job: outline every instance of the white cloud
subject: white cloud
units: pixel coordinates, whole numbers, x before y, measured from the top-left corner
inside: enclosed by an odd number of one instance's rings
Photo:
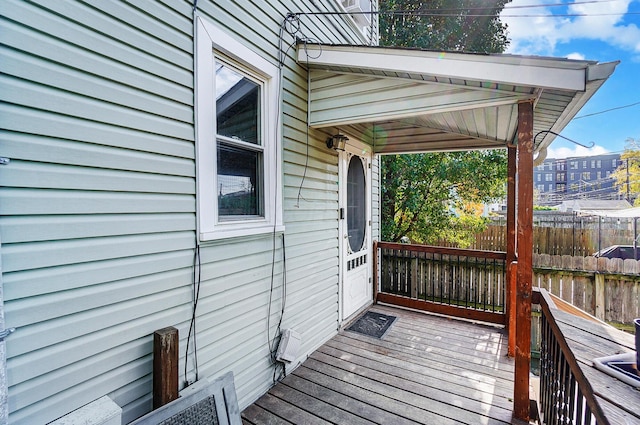
[[[572,53],[571,52],[568,56],[567,54],[567,59],[580,60],[584,60],[585,58],[585,56],[583,54],[576,52]]]
[[[602,41],[621,49],[640,54],[640,28],[634,24],[625,24],[623,20],[632,0],[621,0],[595,3],[573,4],[568,7],[565,14],[582,14],[590,16],[571,17],[550,16],[554,13],[560,14],[565,13],[555,7],[513,8],[517,6],[549,4],[541,0],[514,0],[504,8],[502,21],[507,24],[511,45],[508,49],[509,53],[542,55],[554,55],[554,51],[558,43],[564,43],[577,39]],[[509,17],[509,15],[531,15],[528,17]]]
[[[576,146],[572,148],[565,147],[555,148],[549,147],[547,151],[547,158],[559,158],[576,157],[589,156],[600,155],[609,153],[609,150],[601,146],[597,145],[592,148],[585,148],[580,146]]]

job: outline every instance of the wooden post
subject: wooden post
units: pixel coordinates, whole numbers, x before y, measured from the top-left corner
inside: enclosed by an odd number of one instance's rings
[[[515,145],[508,145],[507,149],[508,157],[507,201],[506,222],[506,267],[512,267],[511,264],[516,260],[517,241],[516,234],[516,188],[517,158],[517,149]],[[516,280],[514,279],[515,275],[508,269],[506,275],[506,303],[505,314],[508,316],[506,321],[510,344],[509,343],[508,354],[512,358],[515,354],[515,318],[511,313],[515,313],[514,309],[515,291]],[[513,345],[511,343],[513,335]]]
[[[178,398],[178,343],[179,345],[178,330],[174,327],[167,327],[154,332],[153,369],[153,408],[156,409]]]
[[[531,304],[533,271],[532,266],[533,240],[532,236],[533,224],[533,106],[532,101],[526,101],[518,104],[518,163],[518,192],[517,215],[518,258],[516,296],[516,342],[514,396],[514,418],[528,422],[530,418],[529,387],[531,336]]]
[[[515,284],[517,281],[517,261],[514,261],[508,264],[507,278],[508,285],[512,285],[510,290],[507,293],[507,305],[510,306],[507,314],[508,338],[508,351],[507,353],[509,357],[514,357],[516,350],[516,291]]]
[[[594,316],[599,319],[605,321],[605,308],[606,304],[605,295],[605,282],[604,275],[597,270],[594,274],[594,293],[593,297],[594,303]]]

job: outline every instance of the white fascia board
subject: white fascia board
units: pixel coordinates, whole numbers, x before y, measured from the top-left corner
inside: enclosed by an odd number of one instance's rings
[[[367,69],[392,72],[422,74],[439,77],[477,81],[488,81],[516,85],[520,85],[561,90],[584,91],[586,82],[586,66],[577,69],[559,65],[555,67],[552,60],[541,61],[534,65],[528,61],[516,62],[512,56],[500,62],[500,56],[480,57],[473,55],[426,52],[396,49],[353,49],[343,46],[326,46],[307,44],[304,49],[298,49],[298,62],[304,64],[333,67],[346,67],[354,69]]]

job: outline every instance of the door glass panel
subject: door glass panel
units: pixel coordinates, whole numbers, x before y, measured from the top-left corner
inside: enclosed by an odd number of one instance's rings
[[[349,162],[347,180],[347,216],[348,238],[350,248],[352,252],[357,252],[362,249],[365,237],[366,223],[366,192],[365,171],[360,157],[353,155]]]

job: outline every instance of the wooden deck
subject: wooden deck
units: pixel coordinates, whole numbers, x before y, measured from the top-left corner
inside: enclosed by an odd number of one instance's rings
[[[381,340],[349,331],[342,331],[316,351],[299,367],[242,413],[244,424],[443,424],[511,424],[513,402],[513,360],[507,357],[507,335],[501,328],[375,305],[372,310],[398,317]]]

